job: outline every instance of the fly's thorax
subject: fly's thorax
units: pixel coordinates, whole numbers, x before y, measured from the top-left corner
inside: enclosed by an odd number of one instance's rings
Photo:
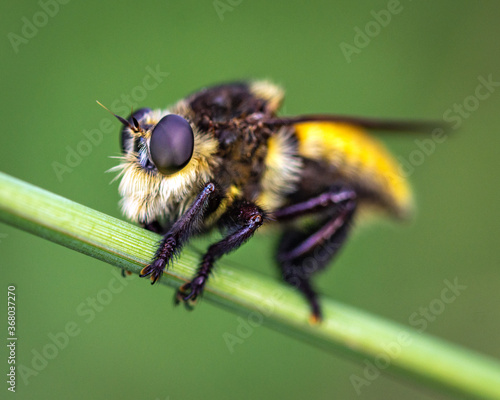
[[[229,204],[233,198],[241,198],[255,203],[265,210],[271,211],[284,204],[287,195],[295,190],[299,179],[302,162],[301,158],[297,155],[297,143],[292,128],[288,127],[275,130],[253,126],[245,126],[241,124],[239,130],[233,129],[224,129],[214,135],[219,141],[220,166],[217,171],[216,176],[223,186],[226,200]]]

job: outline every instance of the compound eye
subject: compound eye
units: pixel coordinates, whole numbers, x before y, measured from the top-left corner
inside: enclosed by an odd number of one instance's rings
[[[134,118],[140,123],[143,118],[152,111],[148,108],[143,108],[136,111],[127,118],[127,121],[133,125],[134,124],[133,119]],[[124,152],[126,147],[126,144],[128,141],[133,139],[129,132],[129,130],[127,127],[123,127],[121,133],[121,146],[122,152]],[[135,145],[133,151],[137,151],[138,150]]]
[[[194,135],[190,125],[182,116],[171,114],[162,118],[155,127],[152,132],[150,142],[150,154],[152,160],[159,172],[166,175],[170,175],[179,171],[185,167],[192,157],[194,146]]]

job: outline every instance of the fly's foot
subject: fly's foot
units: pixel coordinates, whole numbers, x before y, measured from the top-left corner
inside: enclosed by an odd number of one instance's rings
[[[206,276],[197,276],[190,282],[183,284],[178,290],[175,297],[175,304],[179,304],[181,301],[185,303],[188,308],[192,308],[192,307],[196,302],[197,298],[202,294],[206,281]]]
[[[127,278],[125,277],[132,275],[132,272],[127,270],[123,268],[121,270],[121,274],[123,278]]]
[[[166,266],[171,259],[173,254],[175,254],[176,245],[176,241],[171,235],[167,235],[163,240],[158,250],[152,263],[142,269],[139,275],[141,277],[146,277],[150,276],[153,285],[155,283],[161,278]]]
[[[316,326],[320,324],[323,318],[322,319],[322,314],[320,309],[317,303],[312,305],[312,311],[309,318],[309,323],[314,326]]]
[[[141,277],[146,277],[150,276],[151,282],[152,280],[151,284],[153,284],[157,282],[160,278],[165,270],[166,262],[163,258],[157,258],[150,264],[142,269],[139,275]]]

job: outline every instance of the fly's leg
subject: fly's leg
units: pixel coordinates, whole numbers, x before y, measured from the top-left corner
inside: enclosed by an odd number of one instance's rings
[[[213,204],[218,198],[218,195],[215,184],[210,182],[206,184],[201,192],[185,214],[180,219],[176,221],[167,234],[165,234],[157,250],[153,260],[150,264],[142,269],[139,277],[145,277],[150,276],[153,285],[161,277],[165,268],[171,261],[174,256],[178,254],[187,240],[200,230],[205,212],[209,205]]]
[[[189,306],[189,302],[194,302],[202,292],[214,265],[217,260],[224,255],[238,248],[254,234],[257,229],[261,226],[265,219],[264,212],[257,206],[249,202],[241,200],[236,202],[221,218],[221,227],[225,229],[227,233],[223,239],[209,247],[202,260],[195,276],[191,281],[183,285],[178,289],[175,300],[177,305],[181,300]]]
[[[311,322],[318,322],[322,317],[317,294],[311,284],[310,279],[315,272],[324,268],[335,255],[347,237],[349,226],[356,207],[356,193],[351,188],[344,186],[336,186],[327,192],[301,203],[294,204],[279,210],[274,214],[278,221],[290,220],[306,215],[321,214],[321,218],[312,228],[301,230],[297,228],[288,229],[283,235],[278,250],[277,258],[280,265],[283,279],[303,293],[310,305],[312,313]]]
[[[144,228],[155,233],[160,234],[164,233],[165,231],[164,232],[162,225],[158,222],[160,221],[155,220],[155,221],[150,222],[152,223],[143,224],[143,228]]]

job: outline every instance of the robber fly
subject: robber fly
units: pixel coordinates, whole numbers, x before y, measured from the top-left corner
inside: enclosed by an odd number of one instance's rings
[[[378,210],[398,218],[408,217],[412,208],[411,191],[395,160],[382,145],[364,130],[403,131],[428,129],[427,125],[420,123],[374,120],[330,115],[307,115],[295,117],[276,116],[284,95],[281,88],[265,81],[221,84],[198,91],[165,110],[138,109],[127,119],[114,115],[124,124],[121,133],[122,162],[115,168],[121,177],[119,188],[122,210],[128,218],[153,231],[164,234],[152,262],[141,271],[140,277],[149,277],[155,284],[191,237],[219,227],[224,237],[210,246],[203,256],[194,279],[178,288],[175,301],[191,304],[201,295],[217,260],[249,240],[259,228],[269,224],[282,227],[275,257],[283,279],[303,293],[311,308],[313,321],[321,320],[321,310],[317,295],[311,283],[311,276],[329,263],[345,240],[355,215],[362,209]]]

